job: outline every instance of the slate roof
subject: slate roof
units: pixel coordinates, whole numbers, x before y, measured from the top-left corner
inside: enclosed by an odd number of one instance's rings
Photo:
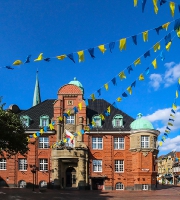
[[[117,128],[113,128],[112,123],[113,117],[117,114],[119,114],[123,116],[123,123],[124,127],[120,130],[127,131],[131,130],[130,129],[130,125],[134,120],[134,119],[122,111],[116,108],[106,101],[102,99],[97,99],[94,101],[90,99],[88,101],[89,105],[87,107],[87,117],[89,118],[90,122],[92,121],[92,117],[97,114],[103,114],[107,109],[107,107],[111,105],[111,112],[110,116],[105,117],[105,121],[103,121],[102,126],[102,128],[98,128],[98,130],[105,131],[118,131],[121,129]],[[39,129],[40,120],[40,116],[43,115],[48,115],[50,119],[53,117],[53,103],[54,103],[56,99],[48,99],[50,100],[46,100],[33,107],[32,107],[29,109],[21,112],[19,115],[26,115],[30,117],[32,119],[29,127],[28,130],[35,130]],[[97,128],[92,128],[94,129],[90,129],[93,131],[97,130]]]
[[[110,106],[111,109],[110,116],[105,116],[105,119],[102,124],[102,128],[98,128],[98,130],[107,131],[118,131],[121,129],[117,128],[113,128],[112,123],[113,117],[117,114],[119,114],[123,116],[123,126],[125,127],[120,130],[126,131],[130,131],[130,125],[134,120],[134,119],[122,111],[116,108],[109,103],[103,99],[97,99],[94,101],[91,99],[89,99],[88,102],[89,104],[87,108],[87,117],[89,118],[90,122],[92,121],[92,117],[97,114],[103,114],[107,109]],[[97,128],[95,128],[91,130],[97,130]]]
[[[23,111],[18,115],[22,116],[20,115],[26,115],[30,117],[31,118],[30,125],[28,129],[28,130],[32,129],[33,130],[39,129],[40,120],[40,116],[43,115],[48,115],[50,120],[52,118],[54,113],[53,112],[53,104],[55,101],[55,99],[49,99],[51,100],[46,100],[41,103],[37,104],[39,105],[34,106],[27,110]]]

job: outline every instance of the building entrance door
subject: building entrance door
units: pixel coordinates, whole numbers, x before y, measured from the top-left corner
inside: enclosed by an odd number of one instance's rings
[[[73,167],[69,167],[68,169],[67,167],[66,174],[66,187],[76,187],[76,171]]]

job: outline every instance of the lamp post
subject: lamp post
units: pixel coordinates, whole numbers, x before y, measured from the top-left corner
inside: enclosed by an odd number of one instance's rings
[[[34,184],[35,178],[37,167],[34,165],[33,164],[31,171],[33,175],[33,187],[32,191],[34,191]]]

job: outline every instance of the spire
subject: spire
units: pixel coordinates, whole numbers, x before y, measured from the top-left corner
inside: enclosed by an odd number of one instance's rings
[[[33,106],[37,105],[37,104],[41,103],[40,90],[38,78],[38,71],[37,69],[36,76],[36,80],[34,92],[33,102]]]

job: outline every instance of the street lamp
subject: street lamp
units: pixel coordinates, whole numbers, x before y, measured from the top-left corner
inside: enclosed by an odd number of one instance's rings
[[[31,171],[33,175],[33,187],[32,191],[34,191],[34,182],[35,180],[37,167],[34,165],[30,167],[32,168]]]

